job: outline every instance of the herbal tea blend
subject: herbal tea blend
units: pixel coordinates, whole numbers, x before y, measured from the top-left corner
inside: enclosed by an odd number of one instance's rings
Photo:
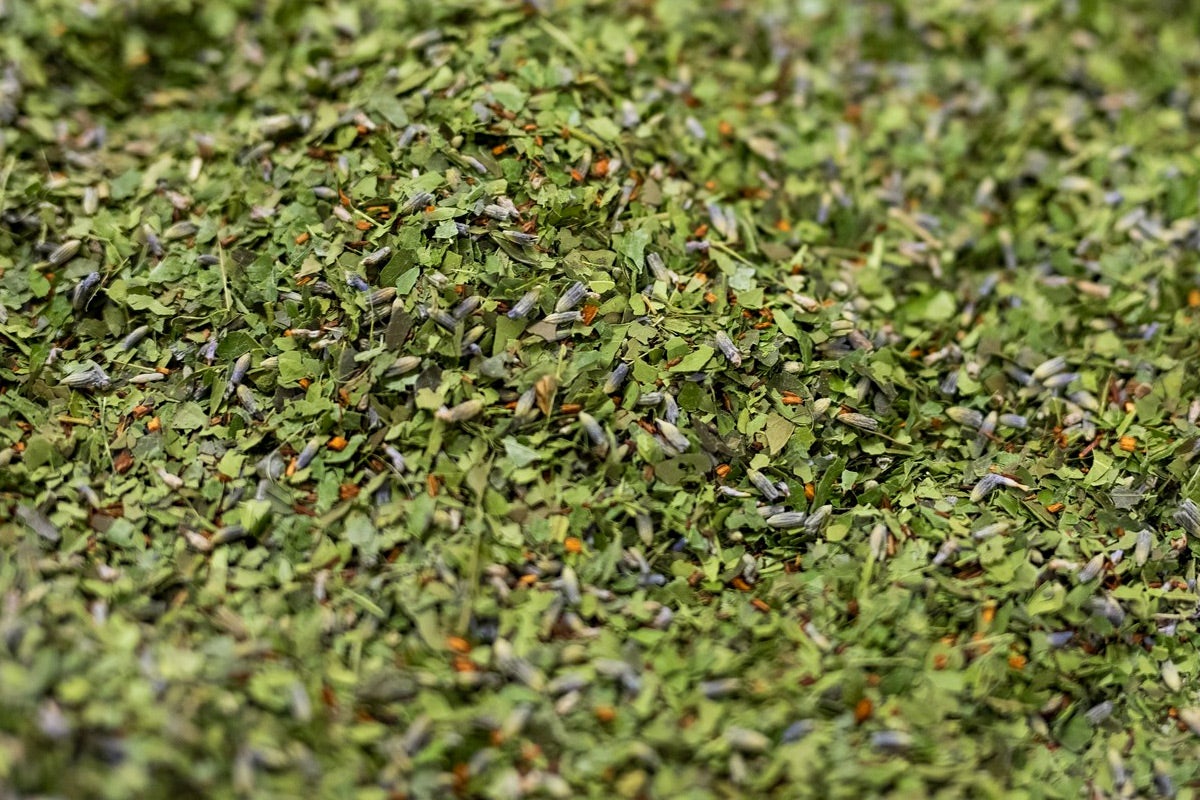
[[[281,0],[0,0],[0,787],[0,797],[710,798],[757,797],[1193,797],[1200,774],[1196,565],[1200,547],[1200,215],[1196,150],[1200,11],[1185,3],[574,0],[292,3]]]

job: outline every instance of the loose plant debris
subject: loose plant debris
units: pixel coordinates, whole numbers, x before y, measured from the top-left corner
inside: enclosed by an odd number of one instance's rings
[[[1200,419],[1197,11],[1190,3],[1016,2],[292,2],[288,0],[0,2],[0,787],[9,796],[126,797],[1192,797],[1200,777],[1196,557],[1200,550]]]

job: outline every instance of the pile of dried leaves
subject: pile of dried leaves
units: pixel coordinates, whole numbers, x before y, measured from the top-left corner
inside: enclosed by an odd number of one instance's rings
[[[1,797],[605,797],[1191,797],[1200,775],[1197,621],[1200,269],[1196,134],[1200,124],[1200,14],[1188,3],[937,1],[303,2],[296,0],[6,0],[0,3],[0,780]]]

